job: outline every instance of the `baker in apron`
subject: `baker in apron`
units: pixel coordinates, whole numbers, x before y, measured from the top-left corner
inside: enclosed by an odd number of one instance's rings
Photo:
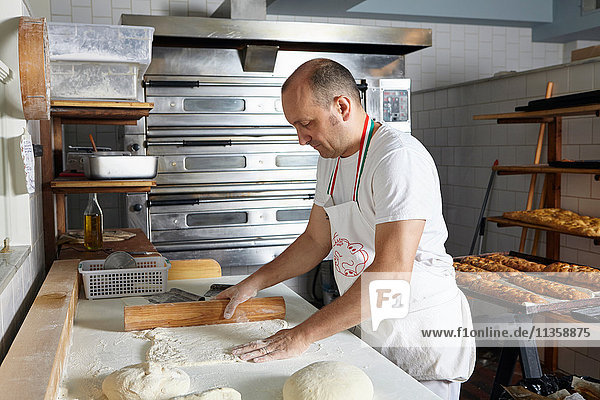
[[[359,320],[360,296],[353,285],[375,258],[375,239],[376,225],[367,218],[361,210],[360,189],[372,183],[363,180],[373,138],[381,127],[370,119],[357,101],[342,100],[340,108],[346,107],[344,117],[349,120],[350,106],[354,107],[353,126],[362,125],[359,148],[350,154],[357,154],[355,165],[349,165],[348,152],[338,156],[328,180],[326,200],[321,209],[314,207],[307,231],[277,258],[237,285],[221,293],[217,298],[230,298],[230,303],[225,311],[225,318],[230,317],[237,305],[255,295],[258,290],[306,272],[305,267],[319,258],[311,259],[312,253],[319,253],[321,259],[330,251],[333,261],[335,279],[342,296],[297,327],[281,331],[268,339],[241,346],[233,352],[244,360],[260,362],[299,355],[307,349],[311,342],[330,335],[348,327],[347,322]],[[408,317],[396,320],[384,320],[376,332],[364,332],[363,338],[376,339],[383,354],[443,399],[458,399],[461,381],[468,379],[474,367],[474,343],[472,339],[457,340],[452,338],[446,340],[423,338],[421,329],[453,329],[472,326],[468,305],[464,296],[456,286],[452,265],[433,267],[415,257],[410,277],[411,292]],[[339,184],[341,164],[346,172],[350,167],[354,173],[352,200],[335,203],[333,193]],[[306,244],[306,235],[313,223],[313,213],[322,218],[316,218],[319,229],[314,229],[308,236],[313,237],[326,230],[331,237],[326,250],[323,246],[313,249]],[[337,143],[334,136],[324,136],[310,139],[323,158],[333,159],[327,145]],[[303,109],[303,103],[312,93],[298,93],[296,108]],[[329,60],[312,60],[334,68],[342,67]],[[336,331],[327,323],[337,317],[341,328]],[[315,124],[326,126],[325,117],[315,117]],[[290,119],[286,111],[286,117],[296,127],[295,115]],[[330,123],[331,130],[335,132],[337,121]],[[317,244],[322,244],[325,240],[321,235]],[[302,145],[301,128],[297,127]],[[353,292],[350,297],[343,295],[349,291]],[[311,329],[302,329],[308,322]],[[348,71],[350,83],[355,82]],[[320,114],[308,105],[308,109]],[[344,186],[350,184],[346,179]],[[300,110],[297,115],[304,115]]]

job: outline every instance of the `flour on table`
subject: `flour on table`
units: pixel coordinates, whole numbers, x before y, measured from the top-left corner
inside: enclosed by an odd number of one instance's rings
[[[146,354],[146,361],[181,366],[199,366],[213,364],[240,362],[242,360],[230,354],[233,347],[253,341],[267,338],[282,329],[287,328],[288,324],[283,320],[269,320],[265,321],[173,328],[158,328],[140,332],[139,337],[149,340],[151,345]]]

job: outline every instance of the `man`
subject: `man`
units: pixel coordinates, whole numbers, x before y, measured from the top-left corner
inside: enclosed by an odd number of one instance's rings
[[[282,104],[286,119],[296,128],[300,144],[309,144],[320,153],[315,200],[306,230],[281,255],[235,286],[221,293],[218,297],[231,299],[225,311],[225,318],[230,318],[237,306],[255,295],[260,290],[309,271],[331,252],[333,256],[334,273],[341,296],[296,327],[283,330],[264,340],[241,346],[234,351],[241,359],[258,362],[299,356],[312,343],[361,323],[361,275],[363,271],[392,274],[410,280],[411,288],[409,314],[405,319],[382,322],[381,332],[385,332],[383,354],[444,399],[458,399],[461,381],[468,379],[474,367],[474,348],[472,339],[448,339],[440,346],[423,337],[420,329],[471,327],[470,314],[466,300],[455,284],[452,260],[443,247],[448,234],[442,215],[439,181],[433,159],[421,144],[413,137],[371,120],[362,107],[354,78],[345,67],[329,59],[315,59],[302,64],[282,86]]]

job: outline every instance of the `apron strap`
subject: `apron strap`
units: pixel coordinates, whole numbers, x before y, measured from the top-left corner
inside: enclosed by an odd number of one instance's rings
[[[371,141],[374,129],[374,122],[366,115],[362,133],[359,151],[359,157],[357,165],[353,195],[353,201],[356,201],[358,194],[358,189],[360,182],[360,177],[363,171],[368,148]],[[339,167],[340,157],[338,157],[335,167],[332,172],[329,183],[327,193],[332,197],[335,185],[335,184]]]

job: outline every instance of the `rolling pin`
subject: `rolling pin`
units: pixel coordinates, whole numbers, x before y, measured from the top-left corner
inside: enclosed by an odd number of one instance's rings
[[[124,311],[124,326],[126,331],[151,329],[158,327],[177,327],[259,321],[273,319],[284,319],[286,314],[286,307],[283,297],[276,297],[252,298],[239,305],[230,319],[223,318],[223,313],[229,301],[228,299],[193,302],[187,302],[125,306]]]

